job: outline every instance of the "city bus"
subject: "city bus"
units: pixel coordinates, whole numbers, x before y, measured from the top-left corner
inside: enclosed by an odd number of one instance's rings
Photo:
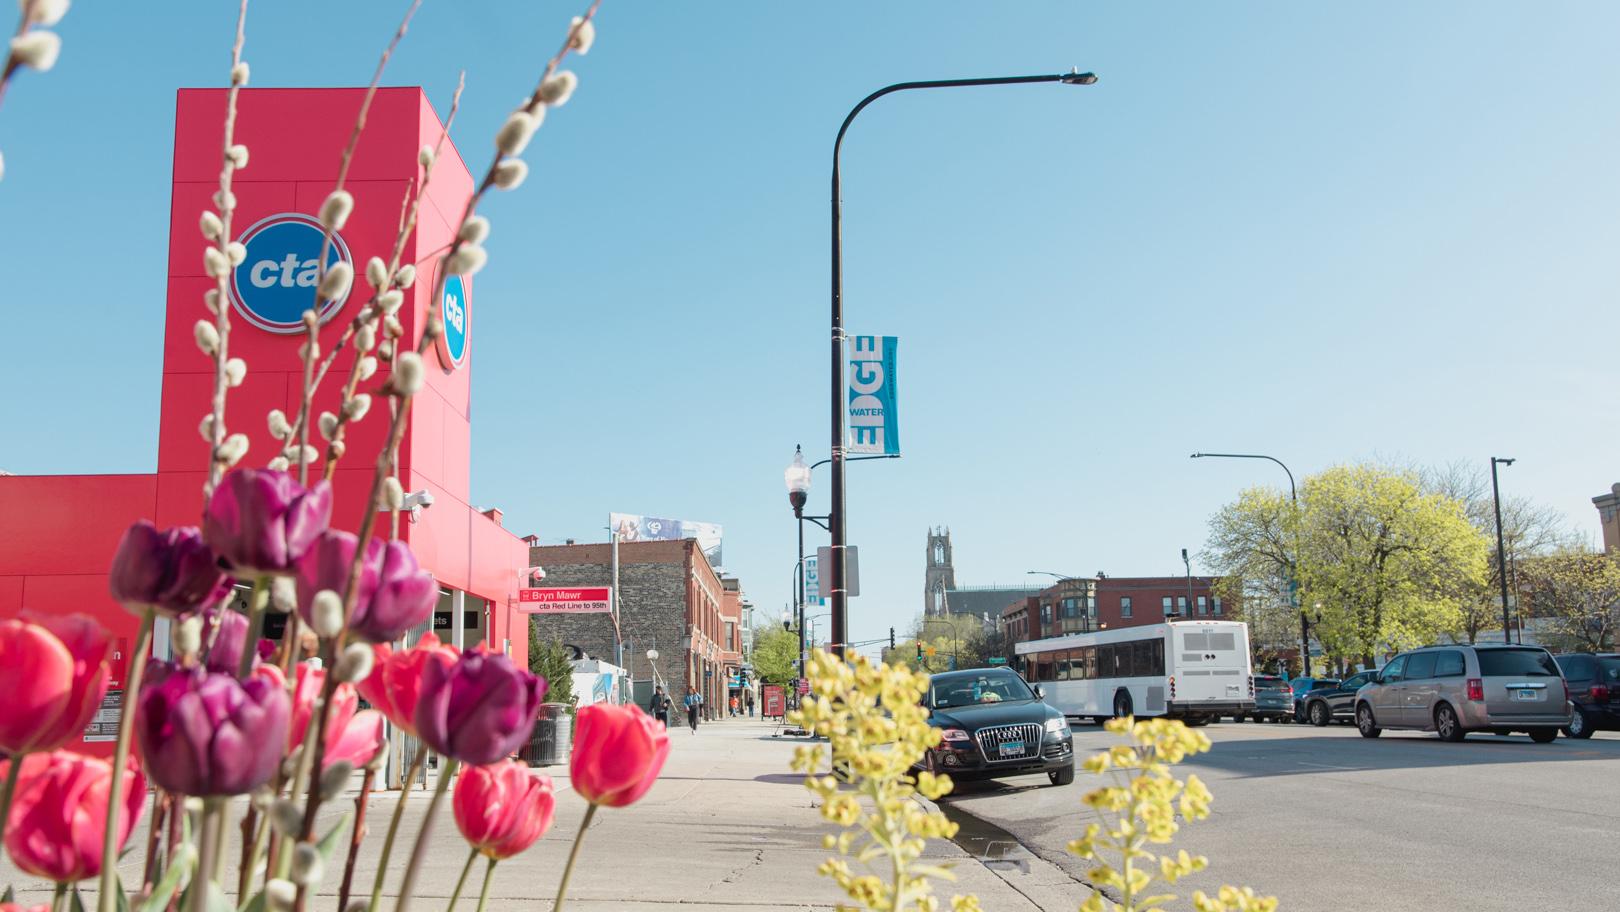
[[[1047,702],[1070,718],[1089,717],[1097,720],[1132,715],[1137,717],[1170,716],[1198,726],[1225,715],[1250,714],[1255,708],[1247,624],[1234,621],[1183,620],[1027,641],[1015,645],[1027,681],[1040,686]]]

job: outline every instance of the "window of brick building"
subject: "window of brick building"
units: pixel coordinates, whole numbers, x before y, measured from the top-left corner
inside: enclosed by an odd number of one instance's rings
[[[1207,615],[1209,607],[1205,596],[1197,596],[1197,611],[1199,615]]]
[[[1132,601],[1130,597],[1122,597],[1120,601],[1120,613],[1122,618],[1128,618],[1132,617]]]
[[[1213,603],[1213,615],[1223,615],[1222,600],[1218,597],[1214,597],[1212,601]]]
[[[1162,599],[1162,611],[1165,616],[1169,616],[1173,614],[1172,599],[1168,595]]]

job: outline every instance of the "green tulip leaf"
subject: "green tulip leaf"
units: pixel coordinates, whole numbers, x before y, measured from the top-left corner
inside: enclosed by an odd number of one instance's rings
[[[210,882],[207,886],[207,912],[235,912],[235,907],[220,884]]]
[[[76,884],[71,891],[71,904],[70,906],[71,912],[85,912],[85,908],[82,899],[81,895]]]
[[[168,905],[169,900],[179,886],[182,879],[188,876],[195,867],[197,862],[196,848],[188,843],[182,845],[176,852],[172,861],[159,882],[155,885],[151,895],[136,906],[135,912],[162,912]],[[183,902],[179,908],[186,908]]]
[[[318,852],[323,862],[329,865],[334,851],[345,833],[352,813],[345,813],[335,826],[322,838],[317,845]]]
[[[261,890],[248,899],[248,901],[238,908],[238,912],[265,912],[266,902],[265,893]]]
[[[16,903],[14,886],[8,884],[3,894],[0,894],[0,903],[12,904]]]
[[[116,912],[129,912],[129,906],[128,895],[122,883],[121,877],[115,871],[115,888]]]

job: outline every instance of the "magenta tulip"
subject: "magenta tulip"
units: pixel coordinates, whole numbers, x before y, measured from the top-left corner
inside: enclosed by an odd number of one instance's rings
[[[211,608],[229,593],[229,581],[221,571],[214,555],[196,527],[175,527],[159,532],[151,522],[141,519],[127,529],[114,556],[109,577],[109,587],[112,597],[134,613],[141,614],[149,610],[171,617],[187,612]]]
[[[665,728],[637,707],[600,703],[581,708],[576,715],[574,736],[570,760],[570,782],[575,791],[592,804],[623,808],[643,797],[656,781],[670,750],[669,736]]]
[[[98,623],[83,615],[73,615],[0,621],[0,742],[0,752],[15,756],[31,752],[53,750],[77,738],[100,706],[108,683],[108,634]]]
[[[331,485],[323,480],[306,489],[287,473],[274,470],[235,469],[224,477],[209,499],[202,535],[226,568],[241,577],[258,577],[290,574],[329,524],[332,507]]]
[[[420,569],[409,547],[403,541],[372,538],[368,543],[358,586],[355,607],[349,619],[349,633],[371,643],[390,643],[429,619],[440,592],[432,575]],[[317,592],[324,590],[345,593],[359,540],[354,534],[330,529],[319,538],[297,566],[298,609],[305,622],[313,624],[311,605]]]
[[[287,691],[272,680],[257,674],[241,682],[232,675],[153,662],[138,702],[135,733],[149,776],[166,791],[194,796],[218,796],[244,794],[267,782],[278,767],[287,735],[291,707]]]
[[[439,754],[474,765],[486,765],[508,757],[529,739],[546,687],[544,680],[516,666],[506,655],[479,650],[463,654],[449,667],[433,661],[424,666],[420,694],[415,711],[415,726],[422,741]]]
[[[110,762],[63,750],[21,758],[22,766],[5,831],[5,846],[14,863],[25,872],[60,883],[72,883],[100,874],[103,863],[103,839],[107,818],[112,769]],[[116,846],[122,848],[141,812],[145,796],[145,780],[136,764],[125,770]],[[0,762],[0,777],[8,772],[7,762]]]
[[[470,846],[489,858],[500,860],[512,857],[527,849],[550,829],[554,816],[554,793],[552,780],[548,776],[531,774],[525,766],[510,760],[504,760],[494,765],[465,767],[456,780],[451,802],[457,827]]]

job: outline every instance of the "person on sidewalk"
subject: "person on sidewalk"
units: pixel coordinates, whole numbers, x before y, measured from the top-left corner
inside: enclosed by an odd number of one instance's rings
[[[700,710],[702,705],[702,698],[695,688],[689,686],[689,692],[684,701],[688,716],[688,723],[694,735],[697,730]]]
[[[752,689],[744,692],[744,701],[746,709],[747,718],[753,718],[754,714],[754,702]]]
[[[667,730],[669,726],[669,716],[671,705],[671,701],[660,685],[656,687],[649,706],[649,711],[657,721],[662,723]]]
[[[734,718],[739,715],[739,700],[737,696],[734,695],[730,697],[729,704],[729,716]]]

